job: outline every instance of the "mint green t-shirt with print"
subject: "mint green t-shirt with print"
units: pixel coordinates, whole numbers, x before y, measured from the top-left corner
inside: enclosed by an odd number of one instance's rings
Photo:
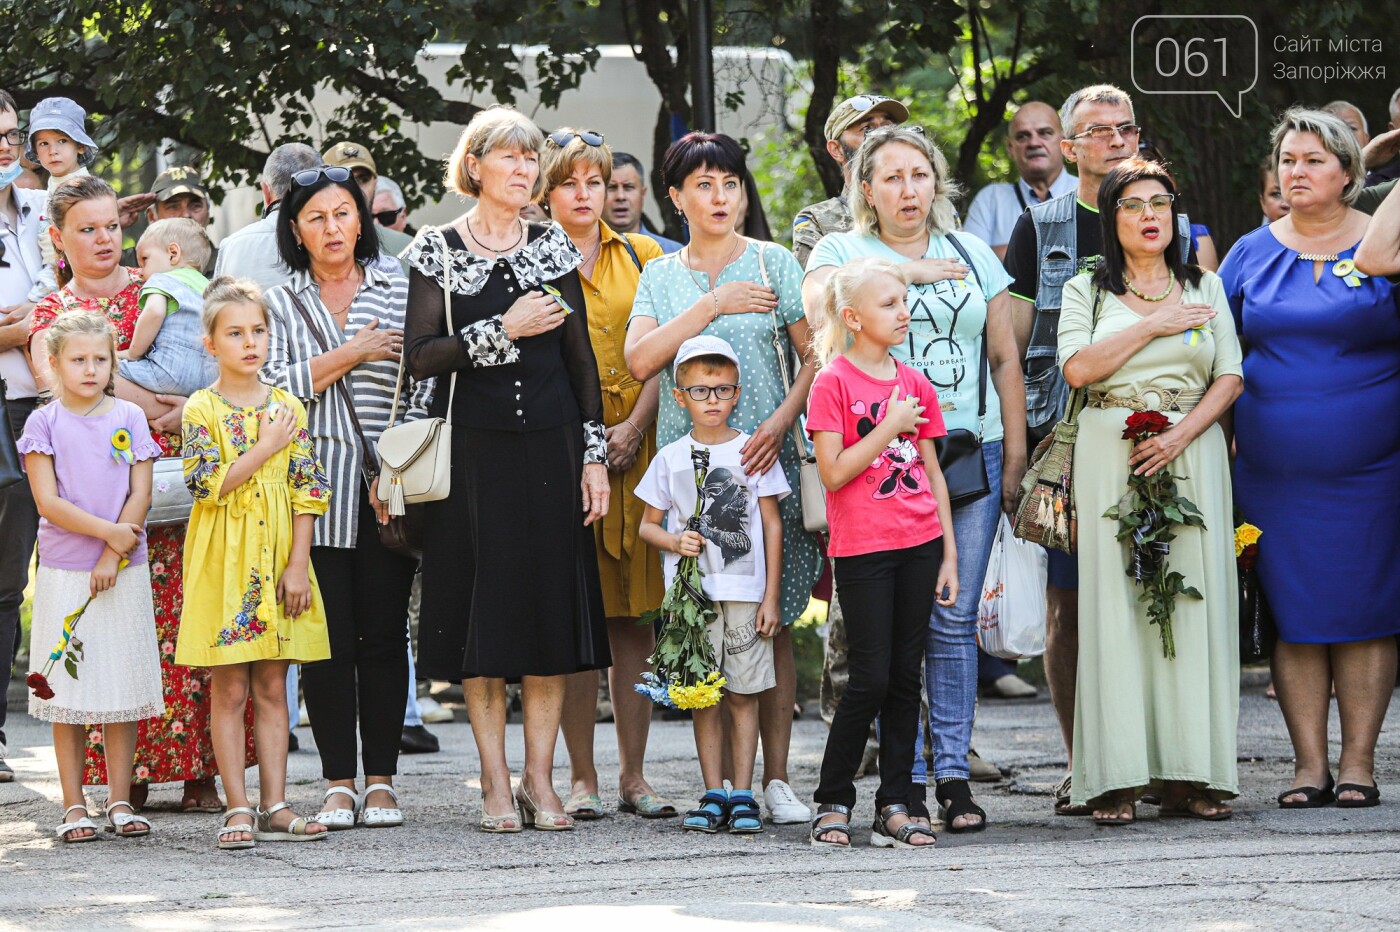
[[[911,317],[907,340],[891,350],[895,357],[928,377],[936,389],[947,429],[966,429],[977,435],[979,366],[989,301],[1006,289],[1012,280],[989,246],[973,235],[958,232],[958,239],[972,260],[973,274],[962,280],[948,280],[910,286],[906,298]],[[827,266],[840,266],[857,258],[878,257],[898,264],[910,261],[876,237],[850,232],[829,234],[816,245],[808,261],[807,272]],[[999,397],[989,377],[986,389],[986,413],[982,423],[982,439],[988,443],[1004,439]],[[946,235],[931,235],[925,258],[963,260]]]

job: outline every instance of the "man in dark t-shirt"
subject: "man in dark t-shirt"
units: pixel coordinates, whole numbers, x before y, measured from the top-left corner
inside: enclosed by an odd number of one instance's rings
[[[1004,264],[1013,281],[1008,290],[1012,296],[1034,305],[1038,288],[1039,274],[1036,233],[1029,213],[1022,213],[1013,229],[1005,257]],[[1102,227],[1098,210],[1078,199],[1075,214],[1077,253],[1076,273],[1094,270],[1102,254]]]

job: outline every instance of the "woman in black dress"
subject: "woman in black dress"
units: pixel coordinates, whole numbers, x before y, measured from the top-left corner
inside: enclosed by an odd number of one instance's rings
[[[465,129],[449,163],[448,182],[461,195],[478,199],[475,207],[446,227],[423,231],[403,255],[411,270],[404,353],[415,378],[440,377],[430,413],[445,417],[451,404],[452,443],[451,495],[426,507],[419,653],[421,675],[445,680],[461,677],[482,767],[483,831],[519,832],[524,822],[515,802],[538,830],[566,830],[574,827],[552,785],[552,764],[567,674],[611,665],[592,534],[587,526],[607,512],[609,496],[601,392],[576,268],[582,257],[561,229],[520,221],[519,210],[539,193],[540,130],[512,108],[497,106],[480,112]],[[522,682],[526,752],[524,771],[513,801],[504,747],[506,681]],[[452,292],[450,324],[444,312],[444,279]]]

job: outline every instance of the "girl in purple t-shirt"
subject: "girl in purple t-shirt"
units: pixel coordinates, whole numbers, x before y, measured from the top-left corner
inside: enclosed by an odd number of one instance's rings
[[[895,265],[882,259],[860,259],[839,268],[826,283],[823,320],[817,330],[818,352],[823,364],[810,392],[807,419],[826,496],[837,596],[846,621],[849,652],[849,683],[832,720],[815,798],[819,809],[810,834],[813,844],[850,845],[850,813],[856,799],[854,780],[872,720],[881,717],[880,778],[871,844],[880,847],[931,848],[936,838],[927,826],[911,818],[908,804],[920,699],[920,672],[932,603],[951,606],[958,596],[957,561],[947,489],[935,452],[934,439],[946,433],[935,391],[926,377],[894,359],[889,350],[906,339],[910,318],[905,302],[906,285]]]
[[[59,316],[44,337],[57,400],[31,414],[18,444],[40,516],[32,634],[31,673],[38,674],[50,659],[50,644],[60,655],[44,686],[36,684],[28,713],[52,723],[56,757],[66,811],[56,833],[65,842],[91,841],[98,837],[82,795],[87,725],[103,723],[108,781],[107,821],[119,839],[149,834],[150,821],[134,813],[129,798],[138,721],[164,714],[164,705],[144,528],[151,497],[152,460],[161,455],[139,407],[112,396],[117,343],[111,325],[100,315],[72,311]],[[90,601],[65,643],[64,618]]]

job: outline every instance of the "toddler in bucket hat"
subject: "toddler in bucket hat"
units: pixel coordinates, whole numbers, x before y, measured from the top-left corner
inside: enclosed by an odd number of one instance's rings
[[[70,98],[52,97],[41,100],[30,112],[26,156],[29,160],[44,167],[54,179],[62,180],[94,162],[97,154],[97,147],[85,128],[86,113],[84,109]]]

